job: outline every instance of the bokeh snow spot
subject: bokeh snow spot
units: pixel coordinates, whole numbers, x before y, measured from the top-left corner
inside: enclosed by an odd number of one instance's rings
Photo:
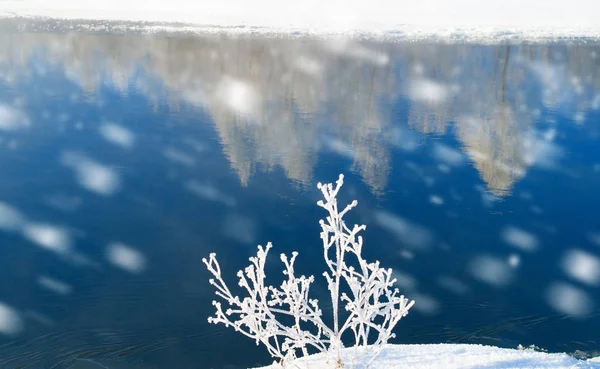
[[[44,203],[48,206],[61,211],[66,212],[73,212],[77,210],[83,204],[83,200],[79,197],[75,196],[71,196],[63,194],[55,194],[44,197]]]
[[[48,290],[60,295],[69,295],[72,291],[72,287],[65,283],[57,280],[53,278],[45,276],[40,276],[37,281],[39,285]]]
[[[414,132],[406,128],[402,127],[394,127],[390,133],[390,143],[398,148],[407,152],[413,152],[418,148],[421,143],[420,137]]]
[[[209,147],[204,143],[200,141],[187,137],[189,138],[184,139],[184,142],[191,147],[198,153],[204,153],[209,150]]]
[[[417,283],[416,279],[412,276],[408,274],[396,271],[394,271],[393,276],[396,280],[396,285],[399,287],[408,291],[412,291],[416,289],[417,287]],[[403,293],[405,293],[404,290]]]
[[[230,77],[224,77],[221,81],[217,88],[217,96],[220,102],[234,113],[251,117],[257,115],[259,106],[262,99],[259,92],[250,83]]]
[[[70,168],[74,171],[79,184],[84,188],[99,195],[108,196],[114,194],[120,189],[121,183],[120,178],[115,170],[84,155],[74,152],[65,152],[61,157],[61,163],[65,166]]]
[[[595,110],[600,110],[600,93],[597,93],[593,100],[591,104],[592,109]]]
[[[183,185],[187,190],[194,195],[204,200],[221,203],[229,207],[234,207],[236,204],[236,199],[232,196],[228,194],[224,193],[218,189],[214,185],[207,183],[202,183],[195,180],[189,180]]]
[[[517,268],[521,263],[521,259],[519,255],[517,254],[511,254],[508,259],[508,265],[514,268]]]
[[[469,292],[470,288],[463,282],[456,278],[451,276],[442,276],[437,279],[437,284],[444,289],[455,294],[459,295],[463,295]]]
[[[539,215],[543,214],[543,211],[539,206],[533,205],[529,207],[532,213]]]
[[[433,235],[431,231],[424,227],[403,218],[397,215],[384,211],[378,211],[374,213],[374,220],[379,226],[397,237],[402,244],[413,249],[425,249],[430,247],[433,241]]]
[[[600,286],[600,258],[585,251],[579,250],[568,250],[562,261],[562,265],[564,272],[572,278],[590,286]]]
[[[469,266],[470,273],[475,279],[495,287],[505,287],[511,284],[514,279],[514,274],[512,268],[505,262],[497,258],[490,256],[478,256],[472,260]]]
[[[113,265],[133,274],[138,274],[142,272],[146,269],[146,259],[142,253],[123,243],[119,242],[108,244],[107,249],[107,258]]]
[[[588,234],[588,238],[591,243],[599,247],[600,247],[600,233],[596,233],[592,232]]]
[[[434,205],[439,206],[444,204],[444,199],[437,195],[432,195],[430,196],[429,197],[429,202]]]
[[[2,202],[0,202],[0,230],[7,231],[16,231],[20,229],[24,223],[24,218],[22,214],[16,209],[10,205]]]
[[[451,167],[449,165],[445,164],[439,164],[437,167],[438,170],[442,173],[446,174],[450,173],[451,169]]]
[[[222,231],[225,236],[241,243],[250,245],[255,243],[258,225],[255,219],[244,215],[234,213],[230,213],[224,219],[222,227]]]
[[[295,60],[294,66],[300,71],[304,73],[309,76],[315,77],[319,77],[322,73],[324,67],[320,62],[312,58],[304,56],[300,56]]]
[[[436,143],[433,149],[432,156],[437,160],[447,165],[452,167],[456,167],[464,164],[464,155],[459,151],[455,149],[449,147],[443,144]]]
[[[521,250],[531,252],[536,250],[539,246],[539,242],[537,237],[533,234],[518,227],[514,226],[507,226],[502,230],[501,235],[502,240],[506,243]]]
[[[341,156],[349,159],[353,159],[355,154],[354,153],[354,149],[348,143],[337,138],[328,138],[323,141],[324,146],[329,150]]]
[[[430,79],[420,78],[411,83],[409,91],[409,95],[413,101],[431,104],[439,104],[445,102],[450,97],[452,90],[450,87]]]
[[[414,254],[412,251],[406,250],[401,250],[399,254],[401,257],[407,260],[413,260],[414,258]]]
[[[555,282],[549,286],[546,292],[546,299],[550,306],[556,310],[564,314],[576,317],[582,317],[592,312],[594,308],[592,300],[585,291],[574,286],[563,282]]]
[[[27,127],[31,124],[28,118],[23,112],[5,104],[0,104],[0,131],[14,131],[23,128]]]
[[[0,303],[0,333],[7,335],[14,335],[20,333],[23,329],[23,323],[22,319],[20,315],[16,310],[9,306],[1,302]]]
[[[39,247],[61,254],[66,253],[72,248],[72,242],[71,235],[62,227],[45,223],[29,223],[24,226],[23,231],[24,237]]]
[[[163,156],[168,159],[176,163],[186,166],[193,166],[196,162],[193,156],[189,155],[184,152],[180,150],[175,148],[170,147],[163,150]]]
[[[99,131],[102,137],[107,141],[118,146],[125,148],[130,148],[134,145],[135,137],[133,133],[127,129],[118,125],[114,123],[106,123],[101,125]]]
[[[415,301],[415,306],[414,304],[413,309],[425,315],[437,315],[440,310],[440,303],[436,299],[431,296],[425,294],[419,293],[410,293],[410,295],[406,297]]]
[[[523,141],[524,152],[523,159],[528,166],[536,166],[545,169],[557,169],[559,160],[564,156],[564,150],[553,142],[540,137],[536,134],[529,134]]]

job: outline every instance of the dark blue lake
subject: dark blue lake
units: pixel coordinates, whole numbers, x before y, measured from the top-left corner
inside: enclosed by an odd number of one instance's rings
[[[246,266],[257,245],[274,242],[270,270],[274,284],[282,274],[277,254],[298,250],[297,272],[317,275],[318,289],[325,290],[319,220],[324,216],[316,183],[334,181],[340,173],[346,174],[340,201],[358,200],[358,207],[347,220],[366,224],[365,255],[395,269],[400,289],[417,304],[398,327],[396,343],[476,343],[515,348],[520,344],[584,356],[599,355],[600,336],[600,45],[582,42],[541,45],[478,45],[209,36],[7,33],[0,34],[0,238],[0,368],[98,368],[97,362],[109,368],[243,368],[271,363],[264,349],[230,330],[207,323],[214,294],[201,258],[216,251],[229,282],[235,284],[235,271]]]

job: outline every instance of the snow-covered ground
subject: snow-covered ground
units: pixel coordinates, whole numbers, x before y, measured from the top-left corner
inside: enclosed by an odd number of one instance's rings
[[[600,23],[597,17],[600,12],[600,1],[596,0],[418,0],[302,0],[225,0],[215,1],[181,0],[0,0],[0,17],[29,16],[65,19],[78,19],[170,23],[183,23],[206,30],[227,28],[231,31],[243,32],[260,30],[280,33],[301,32],[322,34],[348,32],[376,34],[393,32],[405,36],[437,36],[460,35],[482,37],[515,35],[528,38],[569,37],[577,36],[600,37]]]
[[[435,345],[387,345],[369,367],[375,369],[514,369],[600,369],[600,361],[593,359],[585,361],[578,360],[565,354],[551,354],[529,350],[521,350],[505,349],[489,346],[454,344],[439,344]],[[335,367],[326,364],[320,354],[297,360],[290,368],[301,369],[329,369]],[[345,363],[351,363],[355,354],[354,349],[345,349]],[[367,363],[357,360],[353,369],[365,369]],[[278,366],[273,365],[262,369],[274,369]],[[359,352],[357,357],[370,357]]]

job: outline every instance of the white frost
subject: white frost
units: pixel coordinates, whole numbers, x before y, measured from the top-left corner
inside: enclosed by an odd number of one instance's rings
[[[405,298],[396,287],[392,269],[381,268],[379,261],[370,263],[362,258],[363,240],[359,233],[365,229],[364,225],[355,225],[349,228],[342,217],[357,205],[356,200],[339,209],[336,197],[344,181],[341,174],[335,184],[318,184],[325,201],[321,200],[316,204],[327,211],[327,217],[320,221],[326,271],[322,274],[330,292],[333,320],[332,326],[325,323],[317,300],[310,298],[309,291],[315,276],[295,276],[295,263],[298,253],[293,251],[291,258],[281,253],[280,259],[284,265],[284,279],[279,287],[266,285],[265,264],[272,245],[258,246],[257,256],[249,258],[251,265],[237,272],[238,284],[245,292],[246,296],[241,298],[232,294],[221,274],[221,269],[214,253],[202,260],[213,277],[209,282],[216,290],[215,295],[227,305],[224,311],[222,302],[213,301],[216,312],[208,321],[215,324],[223,324],[263,345],[272,357],[286,366],[300,356],[306,357],[310,351],[324,353],[327,360],[335,362],[337,367],[343,367],[349,360],[342,357],[342,349],[349,341],[342,342],[342,337],[353,337],[353,347],[381,347],[394,337],[393,329],[415,303]],[[436,300],[430,299],[429,310],[435,309]],[[377,350],[368,354],[373,361],[378,354]],[[366,353],[362,353],[357,359],[364,359]],[[338,314],[343,309],[345,315]]]

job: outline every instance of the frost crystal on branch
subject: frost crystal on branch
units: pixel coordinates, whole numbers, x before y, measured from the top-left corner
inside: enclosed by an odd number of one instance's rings
[[[392,276],[392,270],[381,267],[378,261],[370,263],[362,258],[363,239],[358,233],[366,229],[364,225],[348,227],[343,220],[344,215],[358,204],[354,201],[339,212],[336,196],[344,182],[341,174],[334,188],[332,184],[317,184],[325,199],[316,204],[325,209],[328,214],[325,219],[320,221],[325,263],[329,269],[323,273],[330,293],[333,315],[333,328],[323,322],[323,314],[318,305],[318,301],[309,297],[310,287],[315,277],[296,276],[294,266],[298,253],[294,251],[289,259],[284,253],[280,256],[285,268],[283,273],[286,277],[279,287],[265,284],[265,261],[272,246],[269,242],[266,247],[258,246],[257,256],[250,258],[250,265],[237,273],[239,286],[246,291],[247,296],[242,298],[233,295],[222,278],[219,264],[214,253],[202,261],[215,278],[209,281],[216,289],[216,294],[230,306],[224,311],[220,302],[213,301],[216,311],[215,316],[209,318],[209,322],[228,326],[264,345],[272,357],[278,360],[283,367],[290,363],[300,354],[304,356],[311,352],[325,352],[338,368],[343,366],[340,354],[345,342],[355,347],[373,345],[375,358],[380,347],[394,337],[393,329],[402,317],[406,316],[414,302],[405,298],[394,285],[396,281]]]

